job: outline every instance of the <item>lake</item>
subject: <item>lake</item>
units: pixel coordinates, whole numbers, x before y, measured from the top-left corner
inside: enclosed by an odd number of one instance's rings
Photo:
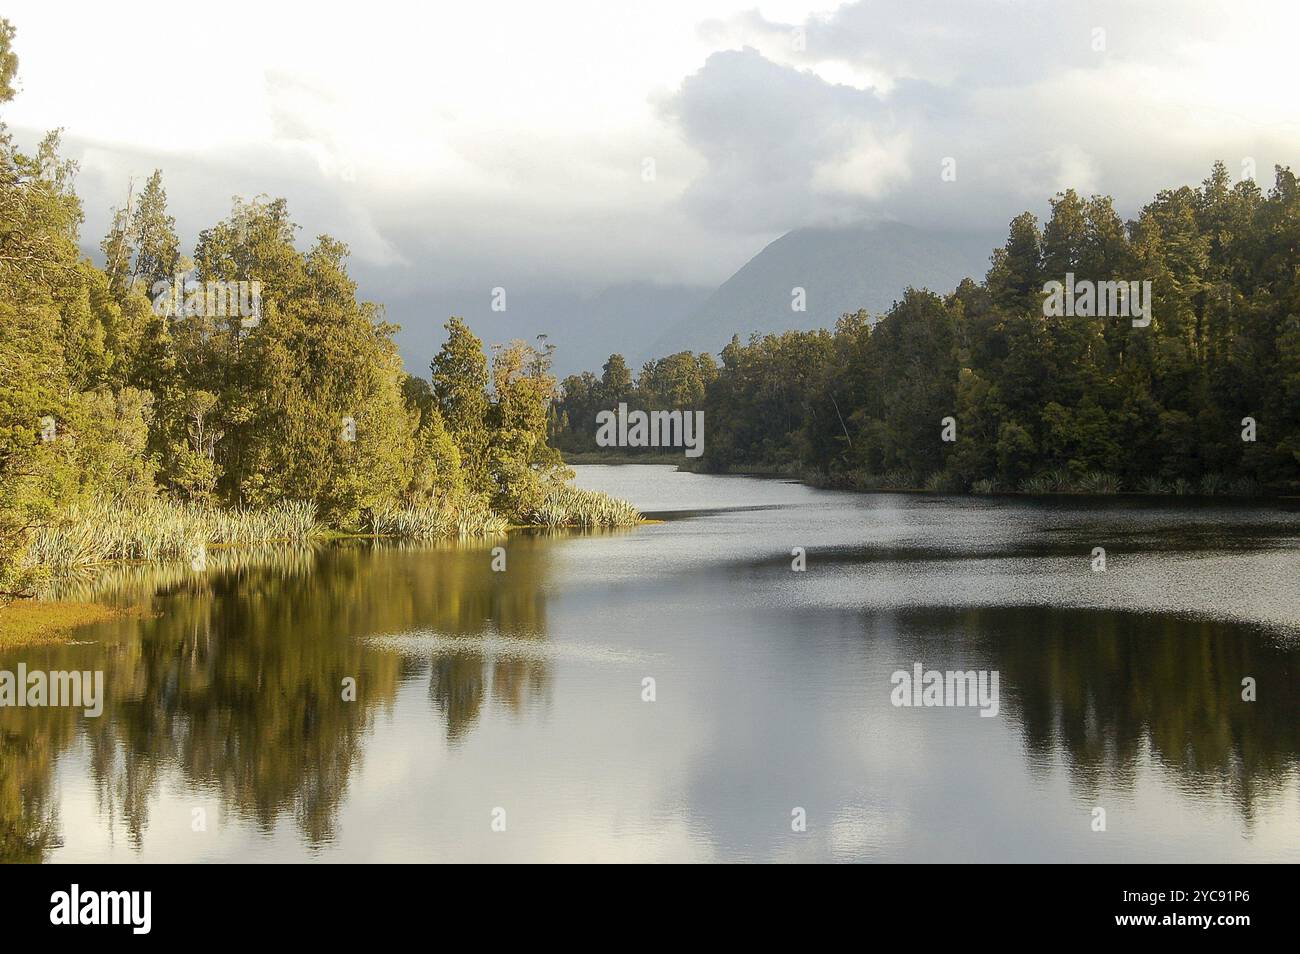
[[[1174,499],[999,498],[831,492],[777,480],[687,474],[662,466],[578,466],[578,484],[628,498],[659,522],[617,533],[516,533],[498,540],[412,545],[360,541],[210,554],[207,569],[129,567],[66,588],[66,596],[132,607],[124,617],[78,631],[76,644],[0,652],[0,669],[104,670],[106,698],[98,719],[71,708],[0,709],[0,859],[58,861],[1300,861],[1300,505]],[[898,705],[896,673],[912,674],[921,671],[997,673],[998,706]],[[493,546],[505,546],[505,571],[493,570]],[[1094,570],[1094,547],[1105,548],[1105,571]]]

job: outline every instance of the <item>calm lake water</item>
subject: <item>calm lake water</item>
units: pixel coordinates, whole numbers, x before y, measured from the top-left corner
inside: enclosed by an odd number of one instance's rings
[[[107,699],[99,719],[68,709],[0,709],[0,859],[56,861],[698,861],[731,860],[958,861],[1300,861],[1300,515],[1294,505],[1232,505],[1186,501],[976,498],[827,492],[779,481],[693,475],[653,466],[577,467],[579,484],[624,496],[664,522],[614,534],[515,534],[504,540],[420,546],[363,543],[212,554],[205,575],[184,567],[126,569],[66,591],[137,608],[132,615],[78,632],[78,645],[0,652],[0,669],[103,669]],[[978,707],[894,707],[892,673],[922,669],[998,671],[998,715],[983,718]],[[492,572],[492,546],[506,545],[507,571]],[[1106,572],[1092,571],[1092,549],[1106,548]],[[792,571],[793,547],[806,549],[806,571]],[[1243,678],[1256,680],[1257,701],[1242,701]],[[356,679],[356,701],[343,700],[345,679]],[[654,702],[643,701],[644,679],[654,679]],[[807,831],[791,830],[801,808]]]

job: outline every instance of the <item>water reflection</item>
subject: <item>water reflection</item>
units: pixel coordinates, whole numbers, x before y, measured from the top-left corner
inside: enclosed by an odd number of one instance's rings
[[[0,652],[0,669],[104,669],[107,696],[102,717],[87,720],[78,709],[9,709],[0,712],[0,861],[41,861],[84,846],[88,829],[122,833],[131,852],[145,858],[164,811],[169,823],[212,801],[247,831],[223,833],[230,855],[264,842],[282,857],[335,849],[356,857],[355,832],[380,817],[426,851],[455,845],[478,857],[500,849],[483,824],[443,822],[507,779],[517,812],[535,814],[552,841],[510,843],[519,856],[566,857],[562,844],[628,844],[627,857],[781,857],[788,850],[788,793],[834,820],[831,857],[890,858],[927,853],[962,818],[963,838],[995,852],[994,834],[969,825],[998,798],[1024,798],[1022,774],[1046,792],[1063,772],[1068,792],[1042,797],[1044,823],[1031,835],[1069,857],[1084,850],[1058,827],[1075,805],[1138,792],[1164,809],[1181,799],[1206,808],[1216,836],[1238,838],[1266,828],[1271,803],[1293,797],[1300,763],[1300,653],[1285,601],[1268,605],[1272,626],[1207,615],[1189,589],[1209,567],[1261,607],[1249,587],[1288,573],[1295,553],[1293,516],[1261,516],[1217,550],[1209,524],[1188,537],[1182,517],[1135,510],[1115,521],[1143,539],[1122,552],[1193,554],[1212,563],[1133,563],[1098,590],[1090,573],[1066,601],[1063,584],[1092,540],[1120,538],[1104,514],[921,501],[894,510],[877,500],[715,478],[708,499],[680,501],[701,511],[719,496],[760,503],[618,534],[512,534],[506,573],[491,571],[493,541],[406,545],[353,541],[317,547],[210,552],[205,575],[183,566],[124,568],[66,585],[60,595],[142,607],[144,611],[86,629],[79,644]],[[891,709],[888,675],[917,661],[933,669],[997,669],[1001,674],[1001,718],[985,720]],[[1000,791],[955,790],[941,756],[985,762]],[[66,767],[88,773],[94,822],[87,822]],[[653,671],[667,694],[654,708],[639,701],[640,678]],[[786,555],[793,541],[810,543],[810,573],[791,573]],[[1176,603],[1183,613],[1106,604],[1120,588],[1129,604],[1146,591],[1157,608]],[[557,815],[555,803],[578,794],[584,810]],[[1256,679],[1258,702],[1241,701],[1241,679]],[[175,838],[170,850],[194,858],[193,843]],[[356,702],[344,700],[344,680],[356,680]]]
[[[1029,763],[1041,773],[1062,760],[1077,796],[1095,800],[1103,787],[1132,790],[1137,765],[1151,756],[1190,794],[1229,798],[1249,824],[1259,798],[1279,793],[1300,756],[1300,655],[1281,640],[1234,623],[1135,613],[1028,607],[1024,608],[918,609],[899,614],[909,652],[939,668],[962,662],[1001,671],[1003,699],[1019,729]],[[1256,679],[1257,702],[1242,699],[1242,678]]]
[[[204,575],[182,566],[120,568],[113,577],[82,583],[101,599],[121,603],[151,592],[143,618],[123,619],[79,633],[85,645],[40,647],[0,654],[0,668],[15,669],[21,659],[30,669],[104,668],[108,692],[103,716],[91,720],[70,709],[5,709],[0,747],[0,858],[6,861],[38,860],[60,843],[52,776],[55,761],[83,732],[101,812],[120,820],[132,846],[142,842],[163,769],[177,768],[193,790],[216,793],[225,811],[250,819],[268,833],[282,816],[292,817],[309,845],[327,843],[376,711],[392,705],[400,683],[427,678],[430,696],[444,716],[447,737],[454,740],[472,727],[485,698],[516,710],[547,689],[546,661],[495,658],[488,670],[483,654],[442,655],[420,661],[406,655],[370,651],[358,637],[398,633],[423,625],[465,639],[501,630],[544,638],[545,614],[542,579],[547,563],[524,541],[512,546],[509,578],[490,572],[487,545],[454,543],[414,548],[364,542],[309,549],[214,552]],[[356,702],[344,700],[344,679],[356,680]],[[67,593],[85,599],[87,590],[68,588]]]

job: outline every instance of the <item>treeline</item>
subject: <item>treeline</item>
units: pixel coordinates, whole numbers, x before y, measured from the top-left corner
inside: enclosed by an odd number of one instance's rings
[[[192,256],[183,255],[159,172],[116,214],[102,244],[103,269],[81,256],[77,242],[84,214],[74,188],[76,163],[59,158],[57,135],[48,136],[33,155],[22,152],[0,125],[0,590],[11,594],[23,585],[33,536],[78,512],[119,513],[157,524],[157,501],[177,501],[190,508],[175,519],[182,538],[193,507],[269,508],[289,501],[308,501],[325,525],[351,531],[410,525],[417,536],[431,528],[529,521],[570,474],[546,440],[547,414],[555,389],[549,353],[518,341],[494,350],[490,363],[479,340],[455,317],[427,380],[405,374],[394,343],[395,326],[384,321],[378,306],[360,301],[346,269],[347,246],[324,234],[302,253],[284,200],[235,201],[230,217],[201,232]],[[17,65],[11,25],[0,20],[0,103],[12,98]],[[45,542],[45,550],[88,548],[98,553],[130,551],[132,530],[98,546],[88,534]],[[238,289],[228,302],[212,295],[223,288]],[[395,506],[416,516],[393,519]]]
[[[1249,179],[1233,184],[1221,162],[1200,186],[1161,191],[1133,221],[1123,222],[1106,196],[1081,197],[1072,190],[1056,195],[1046,225],[1027,212],[1015,218],[982,283],[967,279],[948,296],[912,288],[878,321],[860,310],[825,330],[731,340],[716,368],[707,356],[680,355],[649,364],[633,384],[619,355],[613,356],[601,379],[592,374],[566,378],[554,418],[559,446],[585,450],[597,408],[667,400],[706,411],[706,441],[700,465],[707,470],[764,469],[800,473],[834,485],[971,490],[1287,493],[1300,490],[1300,198],[1294,173],[1281,167],[1267,195]],[[1151,281],[1151,322],[1145,326],[1123,317],[1046,316],[1044,285],[1070,275],[1094,281]]]
[[[567,453],[586,453],[600,451],[596,441],[596,415],[604,409],[616,409],[621,402],[639,411],[703,408],[707,389],[719,374],[716,360],[707,353],[681,352],[646,364],[634,380],[622,354],[611,355],[598,378],[592,371],[567,377],[562,384],[562,399],[555,403],[551,412],[552,443]],[[639,450],[632,448],[618,453],[636,454]]]

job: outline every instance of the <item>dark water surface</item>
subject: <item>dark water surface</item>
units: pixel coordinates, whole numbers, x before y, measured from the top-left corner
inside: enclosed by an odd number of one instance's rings
[[[0,669],[103,669],[108,700],[99,719],[71,709],[0,709],[0,858],[7,860],[1000,860],[1300,860],[1300,515],[1293,505],[1236,505],[1187,501],[994,499],[823,492],[779,481],[680,474],[666,467],[578,467],[580,484],[623,495],[665,522],[615,534],[516,534],[504,540],[422,546],[354,544],[211,555],[205,575],[183,567],[124,570],[67,593],[144,607],[141,613],[79,632],[79,645],[0,652]],[[984,718],[977,707],[894,707],[891,673],[927,669],[998,671],[998,715]],[[507,572],[492,572],[492,546],[507,546]],[[807,571],[792,572],[792,547],[805,547]],[[1093,573],[1091,551],[1106,548],[1107,570]],[[1257,702],[1241,700],[1243,678],[1256,680]],[[791,831],[795,808],[806,814],[807,831]],[[642,701],[644,679],[654,679],[655,702]],[[347,678],[356,679],[356,701],[342,699]],[[1105,809],[1106,831],[1093,831],[1097,808]]]

